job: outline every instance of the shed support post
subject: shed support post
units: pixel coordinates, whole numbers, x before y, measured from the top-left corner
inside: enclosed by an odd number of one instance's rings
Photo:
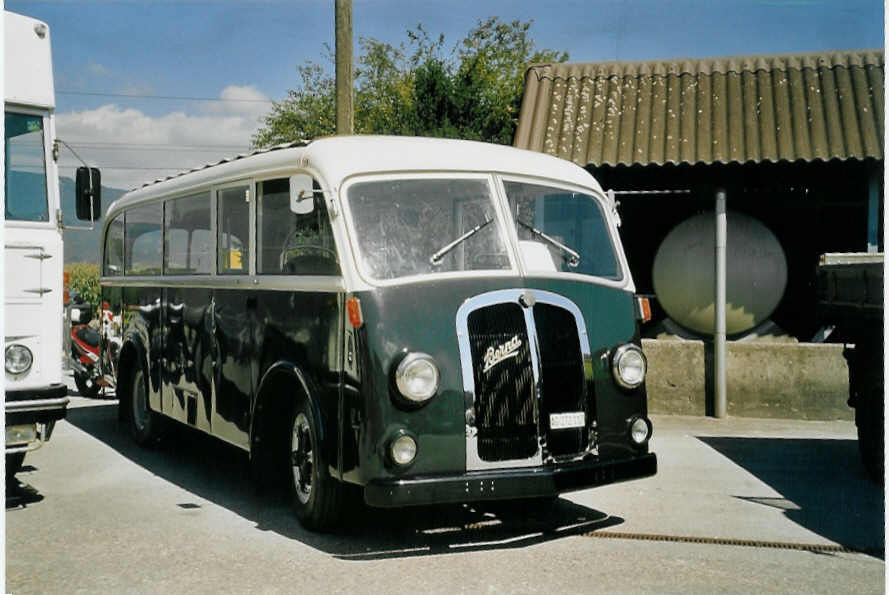
[[[714,337],[714,368],[713,372],[714,386],[714,417],[719,418],[725,418],[727,406],[726,371],[726,257],[727,235],[726,191],[720,188],[716,190],[715,205],[715,314]]]

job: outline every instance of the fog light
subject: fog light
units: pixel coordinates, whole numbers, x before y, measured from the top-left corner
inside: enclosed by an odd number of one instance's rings
[[[417,443],[410,435],[401,435],[392,442],[390,449],[392,460],[397,464],[401,466],[409,465],[415,459],[417,452]]]
[[[652,430],[650,422],[646,418],[636,417],[630,425],[630,437],[633,443],[637,445],[645,444],[650,438]]]
[[[440,375],[439,370],[432,357],[423,353],[410,353],[401,360],[395,371],[395,383],[402,396],[414,403],[421,403],[433,397],[438,390]]]
[[[13,344],[6,347],[5,352],[5,368],[8,373],[13,374],[22,374],[26,372],[31,368],[33,361],[33,356],[31,351],[25,346],[17,344]]]
[[[644,381],[647,369],[647,361],[641,349],[633,344],[626,344],[616,349],[612,361],[612,369],[615,380],[621,386],[628,389],[632,389],[641,385]]]
[[[30,424],[28,425],[22,425],[10,426],[6,428],[6,445],[26,444],[37,440],[37,432],[35,424]]]

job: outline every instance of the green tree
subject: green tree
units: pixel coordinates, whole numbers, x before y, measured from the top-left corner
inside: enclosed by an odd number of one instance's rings
[[[94,315],[98,314],[101,297],[101,289],[99,279],[99,268],[98,264],[90,263],[69,263],[64,266],[64,271],[69,274],[68,289],[72,290],[79,295],[82,302],[90,304],[92,307]]]
[[[390,134],[474,139],[503,144],[512,144],[522,97],[525,68],[532,63],[566,61],[569,54],[552,50],[536,50],[529,33],[532,22],[513,21],[508,24],[493,17],[481,21],[455,46],[447,48],[443,34],[433,39],[421,25],[407,32],[407,41],[397,47],[374,39],[362,38],[355,71],[355,131],[360,134]],[[310,62],[299,67],[300,87],[288,92],[287,99],[276,103],[253,138],[253,144],[259,147],[335,134],[335,85],[333,77],[318,64]]]

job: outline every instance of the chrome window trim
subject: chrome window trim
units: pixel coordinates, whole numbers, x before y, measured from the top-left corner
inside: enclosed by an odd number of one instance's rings
[[[335,276],[254,275],[225,276],[207,275],[167,275],[157,276],[101,277],[100,281],[103,286],[112,287],[160,287],[259,290],[338,293],[346,291],[343,277]]]
[[[491,291],[465,300],[458,309],[456,317],[456,327],[460,356],[460,362],[463,381],[466,448],[466,471],[539,466],[556,460],[545,451],[543,424],[548,422],[540,419],[540,404],[543,397],[540,384],[540,361],[539,342],[533,315],[533,305],[527,307],[519,301],[522,296],[529,294],[534,297],[534,303],[543,303],[567,309],[574,317],[577,329],[586,382],[590,386],[592,379],[592,357],[588,334],[582,313],[575,303],[561,295],[543,290],[524,288],[516,288]],[[538,451],[530,458],[494,462],[482,460],[478,453],[477,428],[475,424],[475,406],[476,394],[474,380],[474,372],[468,328],[468,316],[478,309],[502,303],[515,303],[522,307],[529,342],[533,371],[538,439]],[[587,450],[575,456],[567,457],[568,460],[579,459],[596,449],[595,439],[591,436]],[[595,420],[589,420],[590,427],[595,429]]]

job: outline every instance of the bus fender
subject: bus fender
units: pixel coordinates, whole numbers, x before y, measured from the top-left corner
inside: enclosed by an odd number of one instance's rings
[[[298,384],[306,398],[313,415],[318,422],[319,441],[323,445],[329,445],[326,439],[327,429],[327,417],[323,412],[318,397],[318,393],[310,379],[295,363],[287,361],[280,361],[269,367],[263,375],[256,392],[257,396],[254,402],[250,418],[250,441],[251,445],[250,454],[252,459],[254,452],[254,444],[257,420],[263,409],[267,404],[268,399],[272,398],[271,394],[266,394],[266,389],[278,378],[282,376],[287,377],[290,381]]]

